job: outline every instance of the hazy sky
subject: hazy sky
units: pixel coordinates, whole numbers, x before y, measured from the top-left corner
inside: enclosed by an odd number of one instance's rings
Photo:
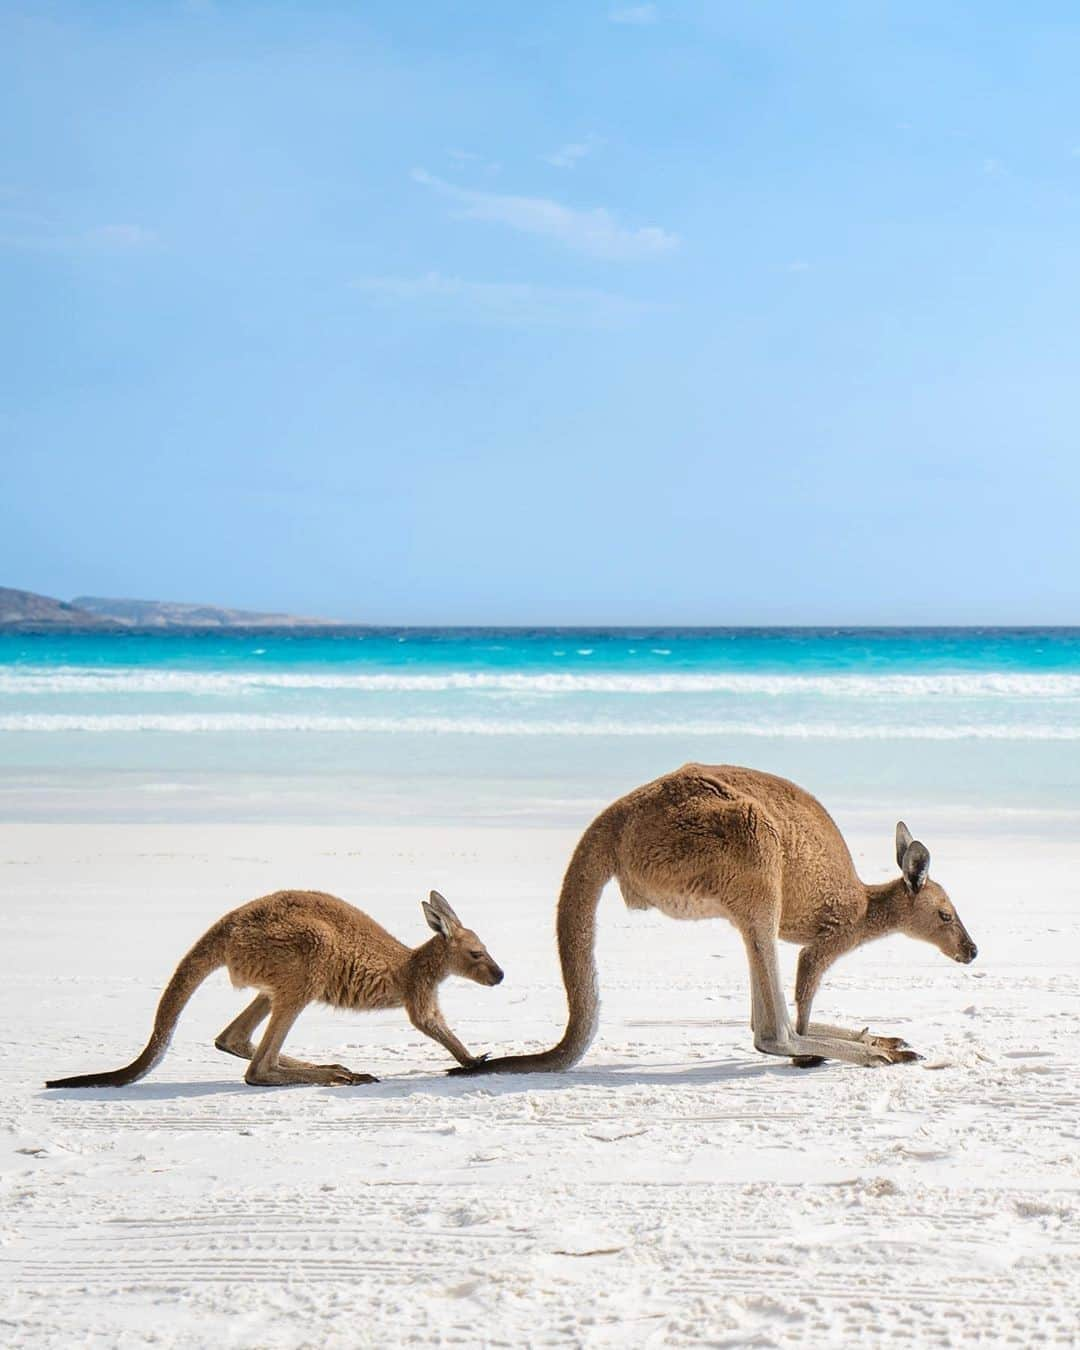
[[[211,601],[387,622],[1080,622],[1080,14],[1074,0],[698,2],[380,1],[0,3],[0,583],[68,597],[81,592]]]

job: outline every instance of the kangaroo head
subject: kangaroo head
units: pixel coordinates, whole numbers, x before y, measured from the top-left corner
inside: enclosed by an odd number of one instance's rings
[[[932,943],[945,955],[967,965],[977,957],[977,948],[960,919],[944,888],[928,878],[930,854],[922,843],[913,839],[906,825],[901,820],[896,827],[896,851],[903,881],[905,902],[901,907],[900,930],[911,936]]]
[[[447,972],[493,987],[504,979],[504,973],[490,955],[476,933],[464,926],[443,896],[436,891],[431,891],[429,901],[422,902],[422,908],[429,926],[447,942]]]

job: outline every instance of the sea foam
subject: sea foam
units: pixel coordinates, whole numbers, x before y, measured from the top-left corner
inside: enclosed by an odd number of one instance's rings
[[[360,673],[331,670],[304,672],[248,671],[190,671],[177,669],[9,666],[0,670],[0,695],[161,693],[228,696],[268,690],[335,690],[377,693],[474,691],[513,694],[617,694],[654,696],[664,694],[726,694],[780,698],[795,695],[869,699],[892,698],[1027,698],[1080,699],[1080,675],[1056,673],[1012,673],[986,672],[907,674],[840,674],[818,675],[715,673],[644,673],[640,674],[543,672],[527,673],[450,671],[415,674],[403,672]]]
[[[286,732],[494,736],[518,737],[555,736],[634,737],[657,736],[778,738],[843,740],[1013,741],[1080,741],[1080,724],[1004,722],[924,724],[903,722],[862,724],[837,722],[697,721],[544,720],[421,716],[383,717],[224,713],[136,714],[60,714],[26,713],[0,715],[0,732],[87,733],[161,732],[166,733],[275,733]]]

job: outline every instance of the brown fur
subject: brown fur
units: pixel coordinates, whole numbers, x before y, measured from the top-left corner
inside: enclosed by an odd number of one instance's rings
[[[825,971],[840,954],[896,930],[930,942],[958,961],[974,960],[976,949],[942,888],[926,878],[929,854],[899,825],[896,844],[902,876],[884,885],[865,885],[856,875],[850,853],[835,823],[817,800],[789,781],[747,768],[689,764],[627,794],[607,808],[586,830],[570,861],[557,907],[557,940],[569,1010],[567,1027],[559,1043],[546,1052],[492,1059],[449,1072],[525,1072],[567,1069],[583,1055],[594,1035],[599,1004],[594,955],[596,910],[603,887],[614,876],[630,909],[653,908],[678,919],[726,918],[741,932],[750,968],[755,1046],[766,1053],[789,1056],[802,1065],[834,1058],[867,1065],[919,1058],[901,1040],[810,1023],[811,1003]],[[776,940],[801,944],[796,996],[798,1021],[792,1026],[780,984]]]
[[[258,997],[217,1037],[216,1048],[250,1061],[245,1077],[250,1084],[321,1083],[367,1083],[377,1081],[369,1074],[358,1074],[340,1065],[314,1065],[280,1055],[286,1035],[304,1007],[314,1001],[353,1010],[404,1008],[414,1026],[443,1045],[465,1067],[479,1063],[449,1029],[438,1006],[438,985],[451,973],[489,986],[501,982],[503,974],[474,932],[465,928],[444,899],[434,891],[422,909],[436,935],[415,950],[405,946],[364,913],[332,895],[307,891],[282,891],[260,898],[228,913],[208,930],[181,962],[161,997],[149,1043],[132,1063],[118,1070],[51,1081],[46,1087],[122,1086],[144,1076],[163,1056],[181,1012],[197,986],[214,970],[225,965],[234,986],[258,988]],[[252,1032],[269,1015],[269,1024],[257,1048],[251,1044]]]

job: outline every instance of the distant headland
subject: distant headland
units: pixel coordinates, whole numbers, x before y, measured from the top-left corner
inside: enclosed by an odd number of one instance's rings
[[[90,596],[80,596],[69,602],[23,590],[0,587],[0,632],[20,632],[37,633],[55,631],[90,632],[129,631],[314,628],[345,627],[343,621],[235,609],[203,604]]]

